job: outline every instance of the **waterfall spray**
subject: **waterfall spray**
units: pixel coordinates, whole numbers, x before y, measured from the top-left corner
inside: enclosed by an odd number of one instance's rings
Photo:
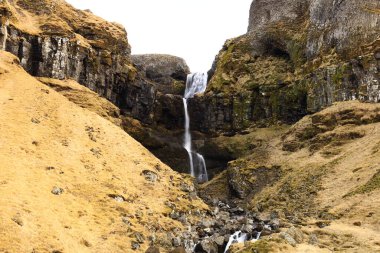
[[[206,165],[204,157],[200,154],[192,150],[192,142],[190,130],[190,119],[188,111],[188,99],[193,98],[197,94],[203,93],[206,89],[207,85],[207,74],[203,73],[196,73],[187,75],[186,88],[183,100],[185,115],[185,126],[184,143],[184,147],[188,153],[189,157],[190,169],[190,174],[197,178],[198,182],[204,182],[208,181],[208,177]]]

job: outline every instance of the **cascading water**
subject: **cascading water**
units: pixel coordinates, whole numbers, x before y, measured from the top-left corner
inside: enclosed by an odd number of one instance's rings
[[[230,236],[229,240],[226,246],[224,253],[227,253],[231,245],[237,243],[242,243],[246,241],[248,237],[247,234],[240,231],[238,231],[236,232]],[[258,232],[257,237],[250,240],[253,242],[259,240],[262,232]]]
[[[198,182],[204,182],[208,181],[208,177],[206,165],[204,157],[200,154],[192,150],[192,142],[190,130],[190,119],[188,111],[188,99],[193,98],[197,94],[203,93],[206,89],[207,85],[207,74],[203,73],[194,73],[187,76],[186,87],[185,93],[183,99],[185,115],[185,126],[184,143],[184,147],[188,153],[189,156],[190,170],[191,175],[197,178]]]
[[[231,235],[225,249],[224,253],[225,253],[229,250],[230,246],[234,243],[241,243],[245,242],[247,238],[247,234],[240,232],[242,231],[238,231]]]

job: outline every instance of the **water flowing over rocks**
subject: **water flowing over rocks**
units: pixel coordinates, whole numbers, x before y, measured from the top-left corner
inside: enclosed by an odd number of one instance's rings
[[[247,212],[243,209],[238,207],[233,207],[216,199],[212,199],[209,203],[213,211],[205,216],[202,217],[201,221],[196,224],[191,224],[187,233],[182,234],[182,240],[181,245],[185,246],[186,252],[205,253],[222,253],[229,252],[227,246],[229,247],[235,243],[241,243],[247,241],[256,241],[260,236],[263,232],[267,235],[278,232],[280,227],[279,221],[274,214],[271,218],[262,220],[257,214],[251,212]]]
[[[207,86],[207,74],[203,73],[196,73],[187,75],[186,87],[184,95],[183,100],[185,115],[185,126],[184,143],[184,147],[188,153],[189,158],[190,170],[190,174],[196,178],[198,182],[208,182],[208,176],[205,159],[202,155],[196,152],[192,148],[192,140],[190,130],[190,118],[188,112],[188,99],[193,98],[197,94],[201,94],[206,90]]]

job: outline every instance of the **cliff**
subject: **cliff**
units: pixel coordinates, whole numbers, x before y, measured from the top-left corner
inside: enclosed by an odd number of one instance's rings
[[[379,174],[377,167],[379,122],[380,40],[380,3],[376,1],[335,1],[331,0],[294,1],[254,0],[251,5],[249,25],[247,34],[226,41],[209,72],[210,79],[207,93],[194,99],[192,117],[197,121],[193,126],[208,132],[205,142],[198,147],[208,159],[228,160],[227,168],[207,183],[201,186],[201,196],[205,199],[215,199],[232,203],[251,211],[261,217],[270,228],[263,230],[262,240],[234,246],[231,252],[379,252],[378,206]],[[273,218],[277,219],[277,228],[273,230]]]
[[[46,0],[28,1],[24,0],[12,1],[5,0],[0,3],[0,48],[18,56],[22,65],[27,72],[34,76],[45,77],[57,79],[72,79],[96,92],[122,109],[122,113],[133,117],[149,125],[163,125],[169,127],[179,127],[179,121],[173,122],[170,112],[181,99],[172,98],[172,94],[179,94],[183,89],[189,69],[184,60],[174,56],[160,55],[142,56],[133,56],[134,62],[132,62],[130,45],[128,44],[127,33],[121,25],[103,20],[88,11],[77,10],[62,0],[54,1]],[[157,69],[151,69],[153,65],[162,65]],[[177,116],[183,111],[171,113]],[[153,76],[160,72],[161,77]]]
[[[357,100],[373,102],[379,102],[379,92],[378,87],[379,79],[380,41],[379,37],[380,21],[379,12],[380,6],[377,0],[361,2],[355,1],[336,1],[332,0],[320,1],[272,1],[254,0],[251,6],[248,34],[227,41],[217,57],[213,67],[210,71],[211,78],[207,95],[196,103],[201,107],[192,112],[200,124],[200,128],[212,131],[240,131],[252,125],[267,125],[281,123],[294,123],[305,115],[318,111],[337,101]],[[206,111],[205,115],[198,115],[195,111]]]

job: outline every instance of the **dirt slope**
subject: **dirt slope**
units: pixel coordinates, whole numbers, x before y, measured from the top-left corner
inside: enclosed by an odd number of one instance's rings
[[[168,246],[167,232],[182,228],[181,224],[167,217],[171,210],[164,203],[169,201],[175,203],[177,209],[186,212],[190,209],[204,209],[205,205],[198,199],[192,199],[179,187],[187,180],[172,171],[126,133],[122,129],[91,111],[81,108],[27,74],[18,64],[15,57],[1,51],[0,56],[0,215],[0,252],[132,252],[132,242],[139,242],[142,246],[135,252],[143,252],[149,245],[149,236],[156,236],[158,244]]]

